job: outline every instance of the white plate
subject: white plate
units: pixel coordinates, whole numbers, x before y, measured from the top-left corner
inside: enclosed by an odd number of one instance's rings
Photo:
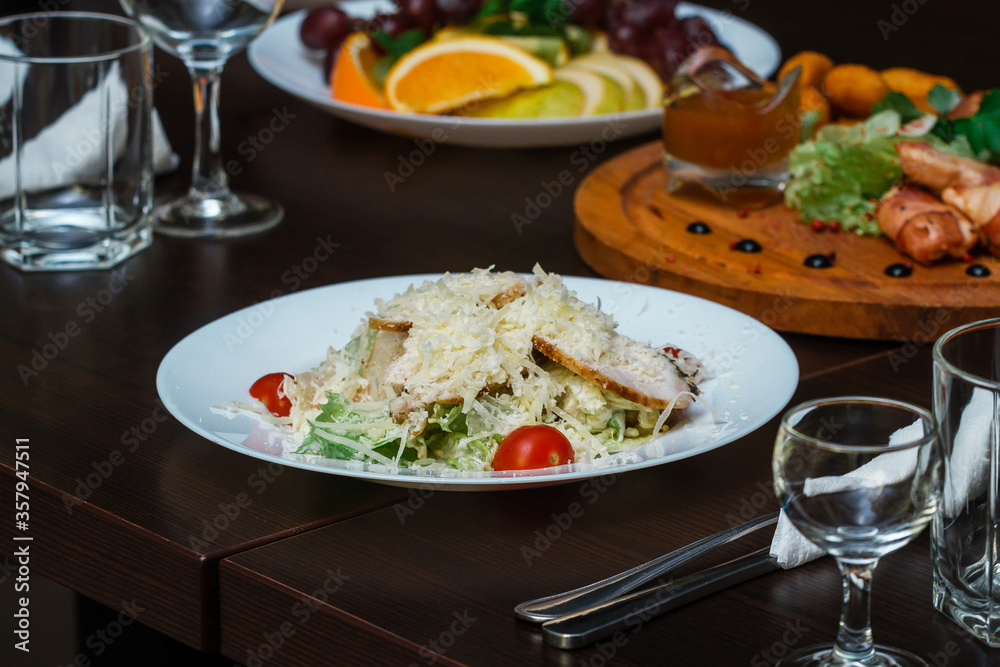
[[[299,39],[299,27],[305,13],[299,12],[281,18],[251,44],[248,51],[251,64],[261,76],[276,86],[338,117],[379,131],[457,145],[508,148],[576,145],[598,140],[604,141],[639,135],[659,129],[662,113],[657,109],[581,118],[540,120],[485,119],[413,114],[374,109],[333,100],[322,74],[323,53],[304,48]],[[780,50],[773,37],[754,25],[729,13],[681,2],[677,10],[678,16],[701,15],[707,20],[721,41],[732,49],[738,58],[761,76],[771,76],[780,62]],[[370,18],[380,11],[395,12],[395,5],[388,0],[356,0],[340,4],[346,12],[355,17]]]
[[[236,400],[252,403],[247,390],[258,377],[273,372],[297,372],[315,367],[324,357],[328,346],[342,347],[377,298],[390,298],[410,285],[441,276],[398,276],[338,284],[313,289],[263,302],[220,318],[182,339],[164,358],[157,373],[157,389],[166,408],[187,427],[211,441],[250,456],[295,467],[401,486],[464,490],[492,490],[551,485],[666,463],[708,451],[744,436],[768,421],[787,403],[798,383],[798,367],[794,354],[779,336],[756,320],[727,307],[700,298],[651,287],[594,279],[566,277],[564,283],[586,302],[595,303],[614,316],[623,334],[655,345],[675,344],[697,354],[716,376],[705,384],[699,402],[689,407],[682,422],[665,435],[633,451],[591,464],[578,464],[517,473],[408,470],[391,471],[383,466],[284,454],[273,430],[262,430],[257,420],[243,415],[231,417],[212,407]],[[709,404],[719,421],[703,405]]]

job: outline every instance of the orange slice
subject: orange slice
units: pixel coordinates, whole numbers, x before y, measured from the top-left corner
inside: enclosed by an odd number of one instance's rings
[[[380,89],[373,79],[371,73],[379,57],[372,46],[369,38],[365,33],[357,32],[348,36],[341,46],[331,73],[330,87],[332,97],[337,100],[363,106],[388,109]]]
[[[522,49],[495,38],[480,36],[468,36],[425,43],[403,56],[390,70],[385,83],[385,97],[390,107],[402,111],[429,113],[440,113],[452,110],[478,100],[502,97],[521,89],[546,84],[552,82],[552,69],[547,63],[531,55]]]

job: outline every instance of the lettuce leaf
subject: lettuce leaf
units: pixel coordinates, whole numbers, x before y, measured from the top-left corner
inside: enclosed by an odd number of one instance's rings
[[[334,429],[340,437],[359,444],[363,443],[378,453],[390,458],[394,457],[398,450],[400,439],[398,434],[378,426],[378,422],[384,422],[389,419],[388,414],[384,415],[357,412],[353,410],[351,402],[341,394],[330,392],[327,396],[327,402],[321,405],[321,412],[313,421],[310,431],[297,451],[300,454],[317,454],[327,458],[347,460],[359,458],[359,449],[354,449],[350,445],[331,441],[315,431],[325,425],[349,424],[354,425],[371,425],[366,429]]]
[[[401,437],[398,428],[386,429],[384,425],[391,420],[388,410],[384,413],[355,410],[351,401],[341,394],[330,392],[326,403],[321,405],[321,412],[312,421],[312,427],[296,453],[318,455],[328,458],[346,460],[357,459],[370,460],[362,453],[367,447],[388,458],[395,458],[399,449]],[[402,465],[417,461],[419,450],[424,449],[428,452],[440,452],[440,456],[461,469],[483,469],[484,461],[488,463],[499,440],[499,435],[491,435],[468,441],[466,415],[461,411],[462,405],[436,403],[431,408],[427,426],[421,434],[408,440],[400,459]],[[340,438],[359,444],[357,449],[345,442],[333,442],[316,431],[327,428]]]
[[[862,235],[880,235],[881,231],[873,216],[878,200],[902,174],[894,144],[903,139],[897,135],[900,125],[900,116],[896,111],[888,110],[874,115],[865,122],[854,126],[827,125],[820,129],[815,140],[799,144],[792,152],[790,158],[791,179],[784,194],[786,204],[799,211],[802,220],[808,222],[814,219],[829,221],[836,220],[843,229]]]
[[[440,430],[448,433],[457,432],[465,435],[466,431],[466,416],[462,411],[462,404],[450,404],[435,403],[432,408],[431,413],[428,419],[428,424],[433,424],[438,426]]]
[[[433,406],[428,422],[428,427],[419,439],[425,444],[429,452],[437,453],[453,467],[464,470],[481,470],[492,461],[493,454],[501,439],[500,434],[492,433],[469,439],[466,413],[461,412],[461,404],[451,405],[437,403]]]

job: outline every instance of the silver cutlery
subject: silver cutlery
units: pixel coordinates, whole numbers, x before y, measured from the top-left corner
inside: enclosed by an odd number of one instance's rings
[[[779,514],[774,513],[722,531],[641,565],[603,580],[574,590],[521,603],[515,609],[515,615],[520,619],[532,622],[577,619],[565,627],[578,627],[579,619],[609,618],[618,612],[608,610],[622,610],[630,599],[672,586],[671,592],[655,607],[663,612],[768,571],[758,559],[746,560],[757,553],[656,588],[626,598],[622,596],[700,556],[761,528],[776,524]],[[749,576],[736,580],[749,572]],[[601,606],[613,601],[611,606]],[[597,609],[605,610],[598,615]],[[672,602],[673,606],[662,608]]]
[[[609,637],[620,631],[638,631],[646,623],[655,617],[718,591],[781,568],[769,555],[769,547],[764,547],[754,553],[653,588],[637,592],[543,623],[542,627],[544,643],[563,649],[580,648]]]

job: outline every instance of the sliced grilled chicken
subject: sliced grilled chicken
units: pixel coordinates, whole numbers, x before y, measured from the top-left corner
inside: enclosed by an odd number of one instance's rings
[[[395,320],[376,317],[368,317],[369,328],[376,329],[383,332],[387,332],[406,333],[413,327],[413,322],[406,320]]]
[[[538,351],[600,387],[622,398],[650,408],[663,409],[676,399],[674,406],[677,410],[687,406],[691,396],[681,394],[685,392],[698,393],[697,389],[678,369],[676,363],[665,354],[653,350],[619,334],[613,334],[610,344],[596,359],[592,351],[565,338],[560,339],[551,335],[534,335],[533,344]]]
[[[685,376],[689,384],[697,384],[713,376],[696,356],[685,350],[671,345],[667,345],[661,349],[673,362],[681,373]]]
[[[383,377],[388,366],[403,353],[403,344],[407,337],[407,333],[394,330],[379,330],[376,334],[370,353],[363,363],[363,374],[368,380],[368,395],[371,400],[382,400],[394,398],[397,392],[391,384],[383,382]]]
[[[494,308],[499,309],[519,298],[523,297],[526,293],[526,284],[524,280],[519,280],[508,285],[497,294],[490,301]]]

